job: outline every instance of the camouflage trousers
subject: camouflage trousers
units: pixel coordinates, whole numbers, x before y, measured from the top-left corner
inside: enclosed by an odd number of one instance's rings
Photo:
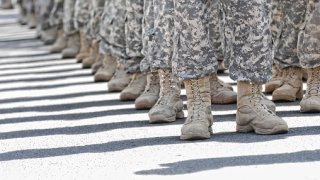
[[[128,71],[131,73],[139,72],[140,70],[140,63],[144,56],[143,57],[142,51],[143,45],[142,38],[142,34],[143,24],[142,26],[143,18],[143,14],[144,0],[126,0],[126,20],[125,25],[126,47],[126,53],[129,59],[135,62],[134,63],[130,68]]]
[[[298,47],[298,56],[300,59],[300,64],[305,68],[312,68],[319,67],[320,65],[320,1],[318,0],[310,0],[308,5],[307,8],[307,12],[305,18],[305,22],[302,28],[302,30],[299,36]]]
[[[105,54],[110,54],[119,59],[127,59],[128,57],[126,53],[125,21],[126,13],[126,0],[109,0],[105,2],[104,10],[102,15],[100,31],[101,42],[100,43],[100,52],[104,53]]]
[[[88,23],[90,19],[90,10],[89,12],[90,7],[92,4],[92,2],[87,0],[76,0],[74,11],[74,24],[76,29],[78,30],[82,29],[84,25],[88,24]]]
[[[103,13],[104,5],[106,0],[93,0],[91,5],[90,8],[90,18],[89,22],[85,28],[85,34],[86,38],[93,40],[95,42],[100,42],[101,38],[100,39],[99,33],[101,26],[101,17]]]
[[[139,69],[140,62],[143,57],[141,53],[142,49],[142,34],[143,0],[135,1],[137,0],[112,0],[110,1],[106,1],[103,14],[102,16],[100,32],[101,41],[100,45],[100,49],[102,53],[109,53],[116,57],[117,57],[119,63],[126,63],[129,59],[133,64],[130,72],[138,71]]]
[[[75,6],[76,0],[64,0],[64,13],[63,24],[64,34],[67,36],[73,35],[74,33],[78,32],[78,31],[75,26],[74,20],[75,16]]]
[[[154,10],[154,0],[144,0],[144,6],[143,8],[144,14],[142,26],[142,42],[143,44],[142,53],[144,57],[141,61],[140,64],[140,71],[145,72],[150,72],[151,70],[151,66],[153,58],[152,56],[151,49],[152,40],[154,35],[154,15],[155,17]]]
[[[304,26],[306,13],[307,9],[307,5],[309,0],[288,0],[284,1],[274,1],[273,17],[272,24],[273,35],[274,41],[273,39],[274,45],[274,63],[281,69],[288,67],[300,67],[300,64],[298,56],[297,47],[299,33],[303,26]]]
[[[271,78],[272,54],[272,47],[270,26],[271,14],[271,0],[257,1],[226,0],[220,2],[224,15],[224,57],[226,66],[229,67],[230,76],[233,80],[240,81],[246,81],[260,83],[265,83]],[[218,63],[216,54],[213,49],[213,43],[210,38],[210,8],[218,6],[219,1],[215,0],[211,1],[200,1],[192,2],[185,0],[175,0],[176,30],[173,59],[172,60],[173,71],[182,79],[189,79],[202,77],[216,72]]]
[[[37,5],[37,10],[36,10],[39,21],[39,25],[41,30],[46,30],[51,28],[53,26],[50,23],[50,14],[53,8],[54,4],[54,0],[38,0]]]
[[[57,26],[60,30],[63,26],[64,9],[64,0],[54,0],[54,4],[52,9],[50,13],[49,19],[51,26]]]
[[[27,15],[27,10],[25,4],[26,0],[17,0],[17,5],[19,9],[19,15],[22,17],[26,17]]]

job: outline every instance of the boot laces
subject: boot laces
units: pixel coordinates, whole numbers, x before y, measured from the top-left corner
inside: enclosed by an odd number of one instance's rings
[[[190,80],[191,82],[191,92],[193,96],[193,102],[191,107],[192,109],[192,114],[189,116],[194,117],[196,118],[194,119],[201,119],[200,116],[201,118],[200,112],[204,110],[202,109],[206,109],[207,108],[203,105],[205,104],[202,98],[199,87],[200,87],[197,80]],[[191,120],[195,118],[190,118]]]
[[[320,96],[320,82],[319,78],[320,68],[318,70],[310,71],[312,72],[308,75],[311,77],[308,77],[307,94],[309,96]]]
[[[261,102],[264,98],[264,96],[262,92],[261,93],[260,85],[258,84],[252,84],[251,89],[251,95],[249,99],[249,102],[254,105],[252,106],[258,110],[262,116],[275,115],[270,109],[268,109],[266,105]]]
[[[175,92],[173,92],[173,89],[176,89],[175,84],[173,81],[171,73],[164,72],[166,73],[162,73],[158,75],[163,77],[160,78],[161,89],[160,87],[160,97],[157,103],[157,104],[162,105],[168,105],[171,100],[172,97],[168,95],[173,94],[175,94]]]
[[[158,93],[158,91],[157,87],[159,83],[159,80],[158,75],[151,74],[150,76],[150,80],[147,83],[146,88],[144,93],[149,94],[153,94]]]

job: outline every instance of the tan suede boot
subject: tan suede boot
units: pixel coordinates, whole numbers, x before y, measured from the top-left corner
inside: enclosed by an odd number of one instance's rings
[[[275,134],[284,133],[288,132],[288,127],[286,122],[279,117],[272,111],[265,106],[261,101],[262,99],[260,91],[259,84],[256,84],[247,82],[243,82],[239,81],[237,85],[238,91],[237,112],[236,117],[236,121],[237,125],[236,128],[237,132],[250,132],[254,131],[257,134]]]
[[[99,48],[98,43],[92,43],[92,47],[90,53],[90,55],[89,56],[82,60],[82,68],[84,69],[91,68],[91,67],[94,63],[98,57],[99,53]]]
[[[84,59],[90,56],[90,51],[92,44],[92,43],[89,39],[88,40],[85,36],[82,30],[80,32],[80,44],[81,46],[80,51],[77,55],[76,58],[78,63],[82,62],[83,60]]]
[[[276,113],[276,107],[275,103],[267,98],[262,91],[262,85],[259,85],[259,92],[261,96],[262,100],[261,98],[261,103],[265,105],[267,108],[275,113]]]
[[[109,54],[105,54],[104,57],[103,63],[103,67],[98,70],[94,77],[95,81],[95,82],[108,81],[112,78],[114,74],[117,67],[117,63],[116,59]]]
[[[91,67],[91,71],[92,75],[96,74],[96,73],[99,69],[103,67],[103,65],[104,55],[100,53],[99,54],[97,58],[96,58],[95,62]]]
[[[305,95],[300,103],[300,111],[303,112],[320,112],[320,67],[316,67],[318,68],[313,68],[307,69],[308,71],[308,77],[306,94]]]
[[[35,14],[36,13],[28,13],[27,17],[28,21],[28,28],[31,29],[35,29],[37,25],[37,20]]]
[[[68,41],[67,46],[62,52],[62,58],[73,58],[79,53],[80,47],[80,38],[79,33],[75,33],[69,36],[68,37]]]
[[[112,78],[108,83],[108,91],[111,92],[119,92],[126,88],[131,81],[132,77],[132,74],[128,74],[127,71],[127,70],[134,62],[130,60],[125,61],[127,62],[122,63],[118,63],[115,73]]]
[[[146,75],[147,74],[141,73],[140,72],[138,73],[133,74],[132,79],[128,86],[123,90],[122,91],[120,95],[120,100],[123,101],[133,101],[140,96],[143,92],[145,88],[147,82]]]
[[[197,79],[185,80],[184,82],[186,90],[187,98],[188,116],[181,130],[181,134],[180,138],[184,140],[200,139],[204,139],[209,138],[212,133],[213,117],[211,111],[211,99],[210,92],[209,77],[204,77]]]
[[[209,84],[210,82],[211,103],[214,104],[229,104],[236,103],[237,99],[237,93],[233,91],[233,87],[225,83],[219,79],[218,78],[216,74],[213,75],[211,75],[209,80],[210,80]]]
[[[0,8],[1,9],[13,9],[13,5],[11,1],[12,0],[3,0],[1,5]]]
[[[181,90],[181,86],[179,81],[177,77],[173,75],[171,71],[167,70],[162,70],[162,69],[158,71],[160,80],[160,93],[158,101],[156,103],[149,112],[149,123],[158,123],[173,122],[178,118],[182,118],[184,117],[183,108],[183,103],[180,97]]]
[[[137,110],[150,109],[153,107],[159,98],[160,86],[160,82],[158,72],[155,72],[151,73],[151,72],[147,74],[147,83],[144,91],[135,101],[135,107]]]
[[[58,53],[62,51],[67,45],[67,39],[64,34],[63,29],[59,29],[58,32],[58,38],[50,49],[50,53]]]
[[[302,76],[302,70],[301,68],[293,67],[290,67],[283,69],[284,76],[283,81],[284,82],[282,86],[275,90],[272,95],[272,100],[275,101],[283,100],[286,101],[294,101],[297,99],[302,99],[303,95]]]
[[[57,37],[57,29],[56,27],[52,27],[46,30],[41,31],[41,38],[44,44],[47,45],[53,44],[56,41]]]
[[[283,82],[283,71],[276,67],[276,65],[273,65],[272,68],[272,79],[268,82],[265,84],[265,92],[267,93],[271,93],[278,88],[282,86]]]

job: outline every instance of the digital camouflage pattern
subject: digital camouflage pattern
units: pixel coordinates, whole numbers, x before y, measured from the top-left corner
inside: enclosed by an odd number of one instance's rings
[[[304,24],[306,15],[308,0],[288,0],[284,1],[278,1],[277,4],[278,7],[273,9],[276,11],[273,21],[273,29],[277,24],[277,34],[274,46],[274,61],[280,69],[288,67],[300,67],[300,63],[299,61],[297,49],[298,39],[299,33],[302,28]]]
[[[90,10],[90,21],[87,26],[87,28],[86,26],[87,32],[85,33],[88,38],[91,39],[95,42],[100,42],[101,39],[99,35],[101,21],[101,17],[103,13],[104,6],[105,0],[93,0],[92,3]]]
[[[153,60],[151,52],[150,52],[152,40],[154,35],[154,9],[153,0],[144,0],[144,10],[143,8],[144,14],[143,20],[142,37],[142,42],[143,44],[142,53],[144,56],[144,57],[140,63],[140,70],[143,72],[150,72],[151,70],[151,64]]]
[[[305,24],[304,23],[303,30],[299,37],[298,49],[298,53],[302,67],[307,68],[315,68],[320,66],[320,1],[318,0],[310,0],[307,9]]]
[[[37,12],[40,25],[40,29],[45,30],[46,30],[52,27],[52,25],[50,23],[50,14],[53,8],[54,4],[54,0],[38,0],[37,5]]]
[[[76,0],[64,0],[64,11],[63,22],[63,26],[64,32],[66,36],[69,36],[77,32],[79,32],[78,31],[75,26],[74,20],[75,14],[75,6]]]
[[[63,13],[64,7],[64,0],[54,0],[54,4],[52,9],[50,13],[50,17],[49,19],[51,26],[57,26],[59,29],[63,27],[63,19],[64,11]]]
[[[152,41],[150,45],[150,58],[152,58],[151,69],[152,71],[156,71],[160,69],[172,71],[172,66],[173,46],[174,42],[173,40],[175,31],[174,22],[174,4],[173,0],[154,0],[154,29]]]
[[[126,53],[129,59],[131,59],[135,62],[130,68],[128,71],[131,73],[139,72],[140,70],[140,63],[143,58],[142,49],[143,45],[142,40],[142,29],[143,13],[143,9],[144,1],[142,0],[126,0],[126,20],[125,24],[126,46]]]
[[[126,48],[125,26],[126,8],[126,0],[108,0],[105,4],[101,22],[100,36],[102,41],[101,42],[100,48],[101,52],[105,54],[109,53],[118,59],[123,59],[121,60],[127,59]]]
[[[76,0],[75,6],[75,10],[74,19],[75,28],[79,30],[83,28],[84,25],[87,25],[90,19],[90,10],[89,12],[90,7],[92,4],[91,0],[90,1],[86,0]]]
[[[225,16],[223,20],[224,24],[224,53],[225,65],[229,66],[230,76],[233,80],[240,81],[247,81],[259,83],[264,83],[271,78],[272,53],[271,48],[271,33],[269,28],[271,16],[271,0],[259,1],[253,1],[227,0],[220,3]],[[173,69],[181,79],[189,79],[196,78],[208,75],[216,71],[218,63],[217,60],[218,55],[213,50],[213,44],[208,36],[209,32],[208,24],[210,24],[209,7],[217,3],[217,1],[207,1],[191,2],[184,0],[175,0],[177,21],[176,29],[178,33],[175,40],[175,51],[173,59]]]
[[[214,26],[214,24],[209,24],[212,22],[210,18],[210,8],[214,2],[216,5],[218,1],[212,1],[208,0],[204,1],[195,1],[191,2],[187,0],[175,0],[176,29],[173,60],[172,61],[173,72],[176,73],[179,78],[186,79],[193,79],[202,77],[207,76],[215,72],[218,66],[218,62],[213,49],[213,43],[210,41],[213,40],[209,37],[210,31],[209,25]],[[215,22],[219,21],[219,17],[214,17],[218,20]]]

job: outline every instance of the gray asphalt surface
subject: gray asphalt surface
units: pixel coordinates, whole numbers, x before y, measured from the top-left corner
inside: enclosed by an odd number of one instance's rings
[[[290,130],[288,134],[266,136],[251,134],[240,134],[235,132],[235,105],[224,105],[212,106],[215,122],[213,126],[214,134],[211,139],[191,142],[179,140],[180,130],[183,120],[168,124],[148,124],[147,111],[136,111],[132,102],[122,102],[118,100],[120,93],[107,93],[107,83],[94,83],[90,71],[81,69],[81,65],[76,63],[75,59],[61,59],[61,54],[48,54],[49,46],[44,46],[41,41],[35,38],[35,31],[16,24],[17,11],[9,10],[0,10],[0,180],[13,179],[69,179],[171,179],[191,178],[206,179],[281,179],[320,179],[320,114],[303,114],[299,112],[299,102],[288,103],[284,102],[277,103],[278,115],[284,118],[288,123]],[[221,79],[236,85],[226,74],[221,74]],[[185,90],[182,90],[182,98],[186,101]]]

